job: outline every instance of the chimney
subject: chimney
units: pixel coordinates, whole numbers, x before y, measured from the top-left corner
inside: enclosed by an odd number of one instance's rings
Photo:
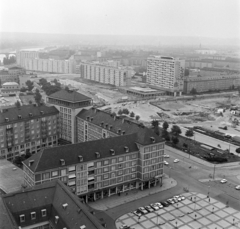
[[[63,167],[65,164],[65,160],[64,159],[60,159],[60,162]]]
[[[115,155],[115,153],[114,149],[110,149],[110,151],[111,155]]]
[[[118,129],[118,133],[120,134],[121,133],[121,129]]]
[[[82,162],[83,161],[83,157],[80,155],[77,157],[79,158],[79,162]]]
[[[93,121],[93,117],[91,117],[90,119],[91,123]]]
[[[108,128],[108,124],[105,124],[105,128]]]
[[[122,135],[126,134],[125,133],[124,129],[122,132]]]
[[[129,152],[129,149],[126,145],[124,148],[125,152]]]
[[[87,116],[86,119],[88,122],[90,117],[88,116]]]
[[[95,152],[96,157],[99,158],[100,158],[100,153],[99,152]]]
[[[150,137],[152,143],[155,143],[155,138],[154,137]]]

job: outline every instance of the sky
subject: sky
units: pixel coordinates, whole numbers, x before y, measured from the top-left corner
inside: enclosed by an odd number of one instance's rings
[[[17,32],[40,33],[80,34],[122,35],[172,36],[191,36],[221,38],[240,38],[240,0],[0,0],[0,32]]]

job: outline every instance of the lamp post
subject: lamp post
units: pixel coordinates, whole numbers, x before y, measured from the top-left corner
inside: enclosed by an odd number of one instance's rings
[[[235,218],[233,218],[233,224],[231,225],[235,225]]]
[[[175,225],[176,223],[176,228],[178,228],[177,225],[178,224],[176,220]]]
[[[213,175],[213,180],[215,180],[215,168],[216,164],[214,164]]]
[[[207,198],[210,197],[210,186],[208,186],[208,193]]]
[[[214,206],[212,209],[212,213],[214,213]]]

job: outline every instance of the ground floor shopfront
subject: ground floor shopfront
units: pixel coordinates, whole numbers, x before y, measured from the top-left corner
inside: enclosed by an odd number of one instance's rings
[[[82,201],[86,203],[91,202],[92,202],[105,198],[109,197],[113,195],[128,195],[128,191],[135,189],[143,190],[145,189],[149,189],[158,185],[161,186],[162,186],[162,176],[151,180],[145,181],[136,181],[125,183],[99,190],[95,190],[87,193],[87,194],[79,196]]]

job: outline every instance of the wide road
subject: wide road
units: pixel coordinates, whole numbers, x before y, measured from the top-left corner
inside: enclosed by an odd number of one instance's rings
[[[202,193],[207,195],[210,191],[210,196],[224,203],[227,203],[232,207],[240,211],[240,191],[235,190],[236,183],[236,179],[231,179],[231,175],[224,177],[229,180],[227,184],[221,184],[219,180],[223,174],[229,174],[224,172],[226,169],[223,170],[219,169],[216,172],[216,178],[220,178],[218,180],[209,182],[208,177],[209,173],[213,173],[212,168],[202,165],[187,159],[183,159],[176,154],[172,152],[167,152],[170,156],[170,158],[166,159],[169,163],[169,166],[164,167],[164,172],[176,180],[178,184],[174,188],[142,198],[132,202],[126,203],[117,207],[107,210],[106,212],[111,218],[115,219],[124,214],[132,211],[141,206],[145,206],[151,203],[165,200],[173,196],[184,192],[183,188],[188,188],[190,192],[195,192]],[[173,163],[173,160],[177,158],[181,161],[177,163]],[[206,182],[200,182],[201,179],[206,179]],[[238,173],[240,169],[236,173]]]

